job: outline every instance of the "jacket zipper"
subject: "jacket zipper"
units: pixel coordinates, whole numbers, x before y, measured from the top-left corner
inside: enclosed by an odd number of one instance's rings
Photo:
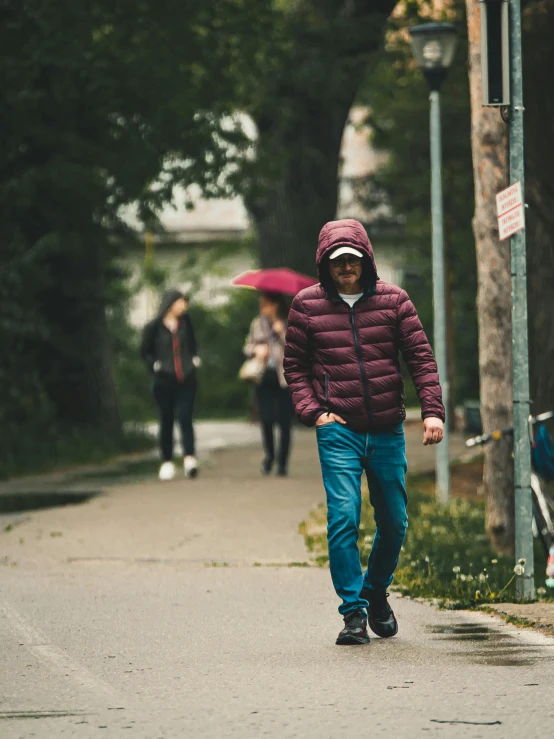
[[[398,369],[397,372],[400,382],[400,398],[401,408],[400,408],[403,419],[406,417],[405,404],[404,406],[405,400],[404,385],[403,378],[401,373]]]
[[[370,426],[372,422],[372,416],[370,406],[368,389],[367,388],[367,378],[363,364],[363,360],[355,321],[355,317],[354,306],[350,306],[350,317],[356,352],[358,360],[362,381],[366,411]]]
[[[325,403],[328,403],[329,397],[328,377],[327,374],[324,374],[324,385],[325,399]]]

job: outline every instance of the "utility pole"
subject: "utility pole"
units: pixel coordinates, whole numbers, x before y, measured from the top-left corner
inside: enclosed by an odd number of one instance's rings
[[[528,419],[530,414],[528,341],[527,282],[526,271],[526,232],[525,228],[511,236],[512,312],[513,392],[515,513],[516,563],[524,558],[524,574],[516,578],[516,595],[519,600],[534,598],[534,561],[532,527],[531,459]],[[524,176],[524,124],[521,19],[521,0],[510,0],[509,11],[511,87],[511,100],[509,120],[510,166],[510,184],[520,181],[523,203],[525,203]]]

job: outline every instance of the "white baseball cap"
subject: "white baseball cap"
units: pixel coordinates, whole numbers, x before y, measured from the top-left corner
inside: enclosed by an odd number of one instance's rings
[[[351,254],[358,257],[362,258],[363,254],[361,251],[357,250],[352,247],[348,246],[341,246],[333,251],[328,258],[332,260],[346,254]]]

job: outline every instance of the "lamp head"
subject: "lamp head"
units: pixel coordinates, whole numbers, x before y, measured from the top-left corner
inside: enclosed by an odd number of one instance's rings
[[[426,78],[432,90],[439,90],[454,57],[457,42],[455,25],[448,23],[427,23],[409,28],[414,57],[419,67]]]

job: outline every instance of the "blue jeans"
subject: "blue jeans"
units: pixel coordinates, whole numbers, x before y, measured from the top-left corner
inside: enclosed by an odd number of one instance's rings
[[[332,579],[337,595],[343,600],[338,610],[343,615],[357,609],[367,607],[367,601],[359,597],[362,587],[385,591],[392,581],[407,527],[405,476],[407,469],[404,432],[402,423],[387,432],[357,433],[340,424],[335,422],[316,428],[318,448],[327,501],[329,559]],[[362,574],[358,542],[361,508],[361,478],[364,471],[367,477],[377,530],[374,539],[366,571]]]

